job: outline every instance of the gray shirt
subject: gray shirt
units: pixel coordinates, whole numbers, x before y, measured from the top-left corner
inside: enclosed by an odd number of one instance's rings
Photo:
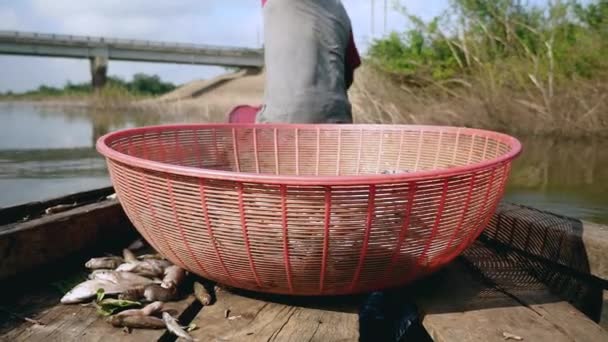
[[[265,70],[266,77],[264,105],[257,117],[257,122],[294,123],[352,123],[351,105],[348,99],[345,77],[345,55],[351,32],[351,22],[340,0],[268,0],[264,8]]]

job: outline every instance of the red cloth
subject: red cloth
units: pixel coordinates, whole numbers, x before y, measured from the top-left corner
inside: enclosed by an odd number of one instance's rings
[[[229,123],[255,123],[257,114],[261,110],[261,106],[256,107],[247,105],[240,105],[233,108],[229,115],[228,119]]]

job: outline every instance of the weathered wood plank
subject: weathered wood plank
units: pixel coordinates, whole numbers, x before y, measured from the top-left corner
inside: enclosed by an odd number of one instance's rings
[[[590,274],[591,274],[607,281],[608,281],[608,226],[583,221],[583,229],[582,238],[587,254]]]
[[[427,283],[427,289],[417,293],[416,300],[424,316],[422,323],[425,328],[434,341],[442,342],[453,341],[504,341],[503,333],[508,333],[523,337],[527,341],[572,341],[554,326],[528,308],[519,304],[515,299],[484,285],[475,279],[461,262],[456,262],[434,276],[431,283]]]
[[[45,310],[34,318],[46,325],[36,325],[26,322],[21,323],[0,337],[1,341],[30,341],[34,342],[53,341],[90,341],[94,342],[123,340],[136,341],[156,341],[160,339],[166,334],[166,330],[151,330],[137,329],[128,334],[121,329],[113,327],[96,314],[96,309],[91,305],[86,306],[78,305],[64,305],[58,304]],[[165,309],[178,317],[195,303],[193,295],[179,301],[165,304]]]
[[[80,306],[69,307],[65,306],[56,306],[43,313],[39,320],[45,322],[45,326],[33,325],[26,326],[24,330],[16,329],[7,335],[12,341],[68,341],[77,339],[79,335],[98,319],[94,309]],[[10,335],[14,332],[14,336]]]
[[[523,337],[527,341],[599,341],[608,340],[608,333],[565,301],[551,294],[547,288],[533,276],[522,270],[518,263],[508,257],[496,259],[495,252],[477,244],[465,253],[465,257],[458,260],[436,274],[422,281],[413,287],[414,297],[424,316],[423,325],[435,341],[504,341],[503,332]],[[471,272],[471,267],[466,264],[473,264],[482,274]]]
[[[486,240],[496,242],[524,254],[500,252],[478,245],[466,252],[464,257],[438,274],[405,291],[418,295],[415,299],[425,316],[423,324],[436,341],[503,341],[503,332],[522,336],[527,340],[584,341],[608,340],[607,333],[565,301],[552,294],[549,289],[561,288],[581,292],[581,285],[575,274],[587,274],[600,278],[608,274],[605,253],[608,236],[606,228],[517,206],[503,205],[483,235]],[[288,301],[266,296],[262,297],[224,291],[219,293],[217,303],[200,311],[194,321],[200,328],[192,334],[200,340],[297,340],[348,341],[358,339],[359,327],[356,304],[336,305],[335,301],[325,304],[307,305],[299,299]],[[117,201],[105,201],[16,225],[0,233],[0,279],[4,270],[30,269],[107,240],[133,230]],[[107,341],[125,338],[137,341],[167,339],[166,331],[137,331],[130,336],[98,319],[93,308],[77,306],[52,306],[33,317],[48,324],[42,327],[24,323],[0,336],[0,340],[56,341],[77,340]],[[574,274],[558,275],[547,265],[552,263],[573,270]],[[194,306],[191,301],[176,309],[176,314]],[[231,316],[241,316],[231,320],[224,318],[225,309],[231,310]],[[587,299],[596,300],[595,293],[582,295]],[[26,256],[25,262],[10,255]],[[532,260],[525,259],[527,255],[540,257]],[[603,311],[600,298],[598,315]]]
[[[74,341],[107,342],[120,340],[137,341],[157,341],[160,339],[167,333],[165,329],[161,330],[152,330],[138,329],[134,330],[129,334],[125,333],[122,329],[113,327],[102,319],[97,319],[79,334],[75,337]],[[173,316],[178,317],[191,306],[192,306],[195,300],[194,296],[189,296],[186,298],[177,302],[164,303],[164,310],[169,310]]]
[[[45,201],[36,201],[27,203],[5,208],[0,208],[0,226],[21,221],[27,217],[34,219],[44,214],[45,209],[61,204],[71,204],[75,202],[79,204],[89,204],[104,199],[109,195],[115,192],[112,186],[104,188],[81,192],[47,200]]]
[[[73,253],[95,246],[100,246],[117,238],[124,239],[130,235],[134,236],[135,232],[117,200],[108,200],[101,202],[83,206],[75,209],[22,223],[0,231],[0,279],[17,275],[39,266],[45,265],[66,257]]]
[[[552,270],[540,262],[523,258],[513,251],[494,250],[479,243],[464,253],[463,257],[468,262],[499,290],[517,299],[519,303],[529,308],[557,327],[573,340],[583,341],[608,340],[608,333],[567,301],[552,293],[544,283],[549,278],[558,279],[566,287],[568,282],[576,281],[569,275],[560,274],[557,270]],[[601,305],[601,290],[595,300]]]
[[[237,294],[223,290],[217,293],[217,301],[213,305],[204,307],[192,321],[201,329],[192,332],[192,336],[201,341],[351,341],[358,341],[358,316],[356,312],[356,307],[340,304],[331,303],[325,306],[321,305],[312,307],[296,306],[274,301],[257,299],[252,296]],[[229,309],[229,318],[225,317],[225,311]]]
[[[600,317],[600,323],[599,321],[600,326],[606,330],[608,330],[608,290],[604,290],[603,293],[603,300],[602,311]]]

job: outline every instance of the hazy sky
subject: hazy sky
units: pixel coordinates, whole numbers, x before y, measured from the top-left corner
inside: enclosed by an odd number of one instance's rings
[[[260,0],[96,0],[0,0],[0,30],[14,30],[143,39],[211,44],[257,47],[263,39]],[[0,91],[13,90],[19,91],[36,88],[41,84],[60,86],[67,81],[78,82],[90,80],[88,60],[29,57],[0,55]],[[199,78],[207,78],[223,71],[219,68],[211,67],[109,61],[109,74],[129,79],[134,73],[141,72],[158,74],[164,79],[177,83],[183,83]],[[370,39],[371,31],[370,8],[371,0],[342,0],[351,17],[358,46],[363,50]],[[436,15],[446,4],[448,0],[402,0],[401,4],[406,4],[411,12],[426,17]],[[376,36],[383,34],[383,0],[376,0]],[[405,19],[391,10],[388,22],[389,29],[403,30]],[[388,0],[389,8],[393,0]]]

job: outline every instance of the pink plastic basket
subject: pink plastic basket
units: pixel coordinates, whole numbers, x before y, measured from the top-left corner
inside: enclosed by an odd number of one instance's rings
[[[162,126],[130,129],[108,134],[98,140],[97,149],[106,157],[111,177],[122,205],[133,224],[149,243],[172,262],[199,275],[235,287],[266,292],[301,295],[328,295],[357,293],[403,285],[448,263],[473,242],[486,226],[503,194],[512,161],[521,151],[520,142],[506,135],[476,129],[423,126],[373,125],[292,125],[203,124]]]

